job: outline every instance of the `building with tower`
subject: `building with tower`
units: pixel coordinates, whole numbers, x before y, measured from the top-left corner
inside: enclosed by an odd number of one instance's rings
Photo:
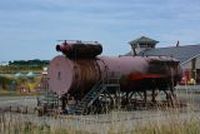
[[[156,45],[160,42],[148,37],[143,36],[141,37],[129,42],[129,43],[131,46],[132,50],[128,53],[125,55],[129,55],[148,56],[170,56],[175,58],[179,60],[181,65],[183,69],[184,75],[183,80],[185,84],[189,84],[200,83],[200,44],[190,45],[181,45],[178,40],[177,42],[174,46],[166,47],[156,47]]]

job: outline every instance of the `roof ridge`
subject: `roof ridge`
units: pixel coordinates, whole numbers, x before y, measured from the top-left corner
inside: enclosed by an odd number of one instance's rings
[[[200,46],[200,44],[197,44],[193,45],[181,45],[177,47],[178,46],[172,46],[158,47],[154,49],[159,49],[162,48],[160,49],[171,48],[176,48],[189,47],[196,46]]]

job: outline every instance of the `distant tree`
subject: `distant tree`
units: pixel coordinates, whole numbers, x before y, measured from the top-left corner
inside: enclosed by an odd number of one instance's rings
[[[12,62],[13,61],[9,61],[9,65],[13,65],[24,66],[37,66],[44,65],[42,66],[47,65],[49,64],[49,60],[44,60],[34,59],[32,60],[26,60],[28,61],[22,60],[15,60]]]
[[[0,84],[2,89],[8,89],[8,87],[12,82],[13,80],[9,78],[1,76],[0,77]]]
[[[12,61],[10,61],[9,60],[8,65],[11,65],[12,63]]]

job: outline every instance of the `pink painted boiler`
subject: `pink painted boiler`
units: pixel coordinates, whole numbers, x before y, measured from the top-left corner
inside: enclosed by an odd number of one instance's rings
[[[56,56],[50,63],[48,72],[49,82],[49,89],[58,94],[63,95],[67,93],[74,94],[78,93],[83,94],[87,93],[92,87],[96,83],[105,76],[106,76],[107,72],[114,72],[120,74],[120,86],[122,92],[127,92],[135,90],[150,90],[153,88],[158,88],[161,90],[166,90],[163,88],[167,88],[169,82],[173,81],[174,85],[180,80],[181,74],[181,70],[177,60],[167,57],[150,57],[132,56],[112,57],[100,56],[95,58],[89,59],[70,59],[64,56]]]

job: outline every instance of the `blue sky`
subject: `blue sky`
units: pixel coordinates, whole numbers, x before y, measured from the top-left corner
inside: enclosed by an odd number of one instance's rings
[[[42,59],[50,59],[58,54],[55,50],[56,40],[65,39],[92,40],[96,40],[103,44],[104,50],[103,55],[116,55],[123,54],[129,51],[130,47],[127,42],[143,35],[153,38],[160,41],[158,47],[175,45],[177,40],[180,40],[180,45],[195,44],[200,43],[200,0],[0,0],[0,61],[6,60],[33,59],[37,58]]]

